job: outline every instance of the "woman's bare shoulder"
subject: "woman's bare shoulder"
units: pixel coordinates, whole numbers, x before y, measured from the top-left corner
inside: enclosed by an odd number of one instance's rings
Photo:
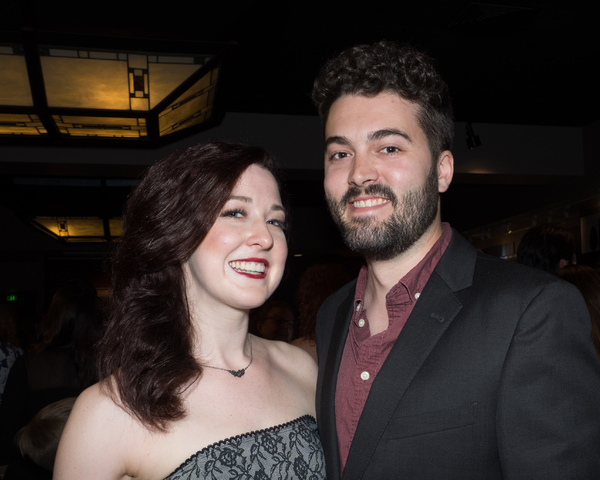
[[[126,413],[124,409],[117,404],[107,388],[106,384],[101,383],[97,383],[83,391],[78,397],[73,408],[71,416],[72,420],[80,422],[93,424],[99,421],[99,426],[107,428],[112,425],[106,425],[108,418],[114,427],[116,423],[125,422],[129,423],[130,419],[130,415]]]
[[[317,371],[317,365],[313,357],[305,350],[295,345],[280,341],[263,340],[259,338],[259,341],[263,343],[268,354],[272,361],[279,367],[296,375],[300,375],[305,377],[310,381],[316,379]]]
[[[124,448],[131,440],[132,427],[135,423],[127,413],[113,401],[100,384],[95,384],[84,391],[78,396],[61,437],[55,464],[55,477],[64,480],[80,478],[124,478],[127,463],[126,454],[128,450]],[[99,477],[99,472],[105,472],[105,477]]]

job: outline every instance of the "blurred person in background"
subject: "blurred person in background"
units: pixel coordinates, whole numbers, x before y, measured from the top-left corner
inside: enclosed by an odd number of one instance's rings
[[[9,374],[0,408],[0,465],[6,465],[20,456],[14,442],[17,431],[28,423],[36,413],[46,406],[61,399],[75,396],[97,381],[95,344],[101,339],[103,326],[97,293],[94,287],[89,281],[81,279],[73,279],[55,291],[46,314],[41,319],[41,339],[30,347],[27,352],[16,360]]]
[[[557,223],[546,223],[530,228],[522,237],[517,248],[517,262],[526,265],[541,269],[550,273],[554,273],[560,268],[576,262],[576,245],[573,233],[569,229],[562,225]]]

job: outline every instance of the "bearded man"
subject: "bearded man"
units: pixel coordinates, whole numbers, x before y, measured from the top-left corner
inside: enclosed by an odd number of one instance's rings
[[[315,82],[312,96],[325,127],[325,192],[331,214],[348,246],[363,255],[366,261],[357,279],[332,295],[323,305],[316,320],[319,367],[317,415],[327,461],[328,479],[442,479],[446,480],[519,479],[600,479],[600,365],[594,353],[585,303],[575,288],[546,273],[479,253],[440,217],[440,195],[449,188],[454,171],[452,107],[446,85],[428,56],[410,47],[383,42],[350,48],[325,64]]]

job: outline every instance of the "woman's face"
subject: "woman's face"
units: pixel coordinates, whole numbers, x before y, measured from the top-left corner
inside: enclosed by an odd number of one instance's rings
[[[225,305],[238,309],[250,309],[262,305],[274,291],[279,284],[283,274],[287,253],[287,244],[284,232],[285,214],[276,180],[269,171],[257,165],[250,165],[240,177],[217,219],[202,242],[187,262],[183,265],[189,302],[201,309]]]

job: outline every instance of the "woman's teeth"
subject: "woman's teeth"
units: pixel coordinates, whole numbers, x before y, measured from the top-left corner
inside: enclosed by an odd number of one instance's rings
[[[265,272],[265,264],[258,262],[234,261],[228,263],[234,270],[246,273],[253,273],[260,274]]]

